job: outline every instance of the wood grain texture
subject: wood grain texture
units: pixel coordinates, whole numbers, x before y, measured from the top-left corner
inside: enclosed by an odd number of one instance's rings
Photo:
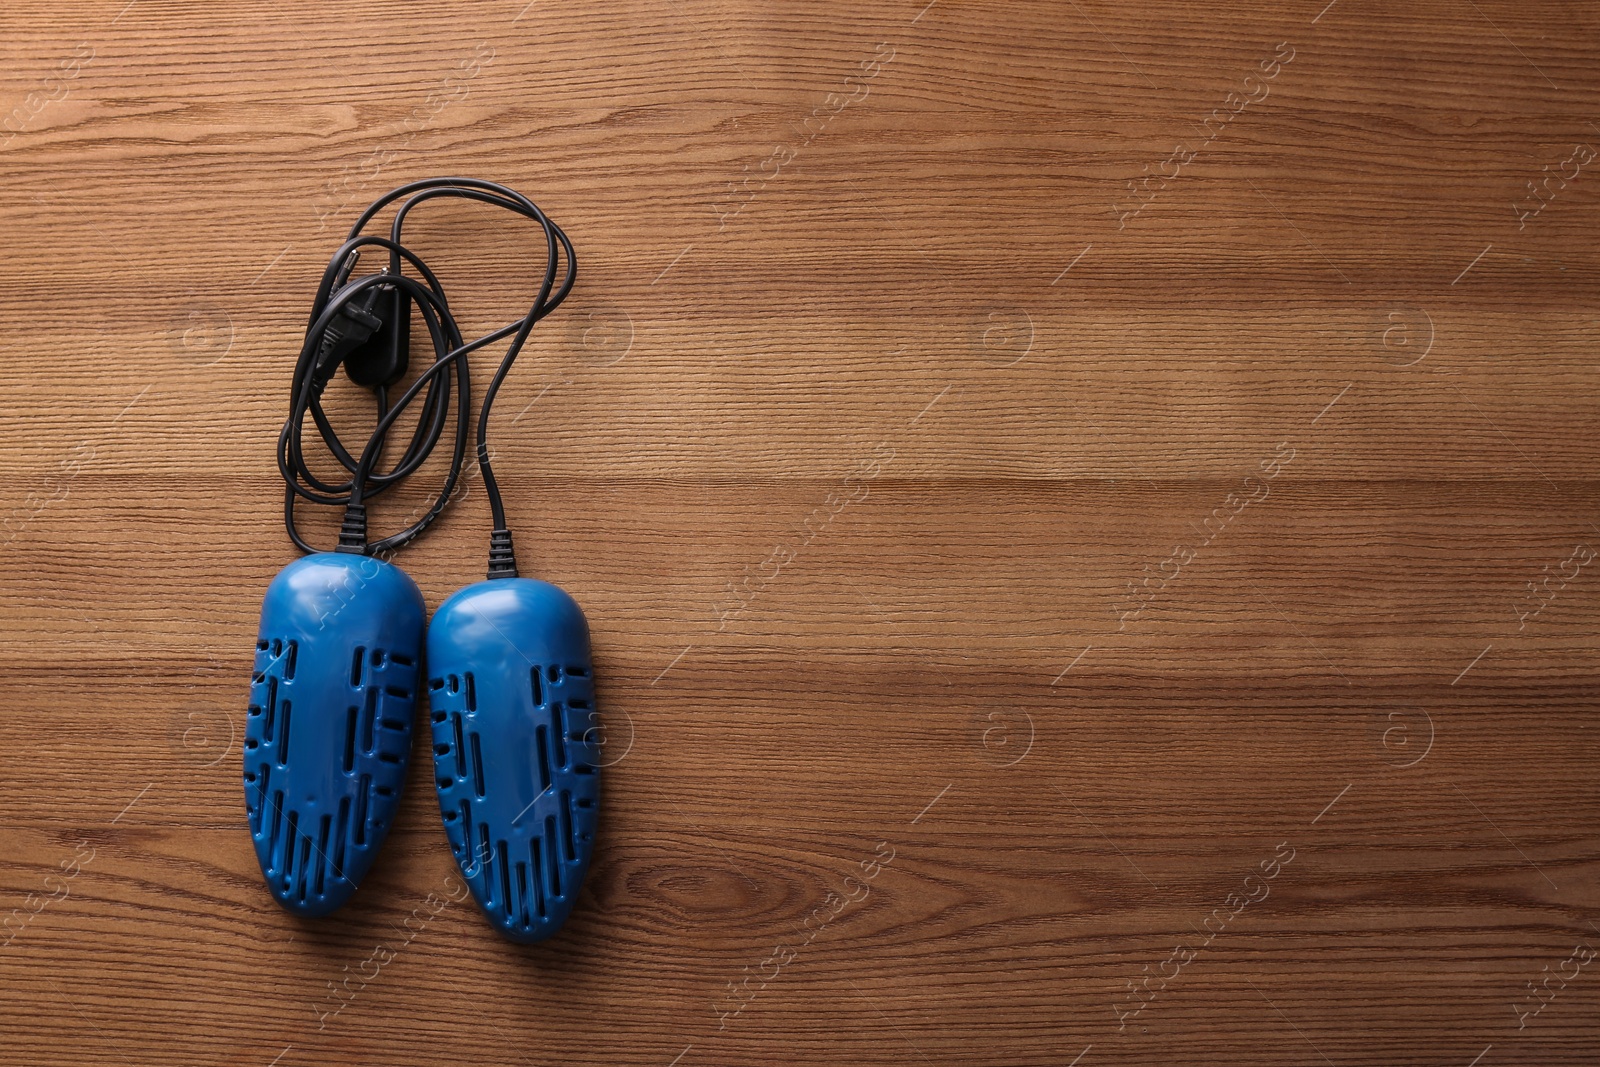
[[[703,0],[280,3],[14,0],[0,16],[0,205],[8,260],[0,284],[0,891],[0,1064],[917,1064],[1539,1065],[1600,1060],[1600,720],[1596,326],[1600,8],[1570,3],[1156,2],[748,4]],[[272,449],[310,296],[338,236],[368,201],[398,183],[449,172],[494,178],[531,195],[571,233],[583,265],[575,296],[542,327],[503,391],[495,447],[524,568],[573,592],[591,619],[608,744],[600,849],[575,917],[555,940],[529,949],[502,943],[468,902],[437,907],[452,869],[420,737],[399,823],[356,899],[331,921],[297,921],[261,887],[241,799],[239,749],[260,594],[290,558]],[[443,207],[414,228],[470,334],[507,321],[532,291],[528,234],[468,207]],[[401,560],[432,606],[482,572],[488,516],[473,489]],[[397,526],[418,495],[375,509]]]

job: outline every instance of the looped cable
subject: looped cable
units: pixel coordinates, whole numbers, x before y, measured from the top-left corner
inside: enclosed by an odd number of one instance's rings
[[[500,387],[534,326],[566,299],[576,279],[576,257],[569,238],[533,202],[505,186],[477,179],[438,177],[401,186],[375,201],[354,223],[348,237],[332,257],[319,285],[292,381],[289,414],[280,433],[276,458],[286,485],[284,516],[289,537],[306,553],[318,551],[298,532],[294,511],[297,498],[345,510],[339,550],[366,554],[391,553],[418,536],[443,510],[459,480],[472,406],[468,355],[508,336],[512,338],[486,389],[477,420],[476,454],[492,516],[490,577],[516,576],[516,567],[499,488],[492,469],[487,440],[489,414]],[[471,342],[464,341],[438,278],[401,240],[404,226],[413,208],[437,198],[467,199],[497,206],[536,221],[545,236],[546,261],[537,296],[525,316]],[[414,304],[427,329],[435,359],[390,403],[388,384],[379,379],[373,386],[378,422],[357,456],[343,444],[321,405],[321,394],[342,362],[354,377],[353,359],[385,324],[404,345],[409,325],[392,320],[409,314]],[[415,472],[430,456],[449,422],[452,388],[456,392],[455,429],[449,470],[437,496],[424,514],[405,529],[377,541],[367,542],[365,505]],[[303,436],[308,413],[326,449],[350,476],[339,482],[320,479],[305,463]],[[395,421],[420,397],[417,423],[401,454],[386,471],[376,469]],[[387,251],[387,268],[381,273],[350,279],[363,249]],[[401,198],[387,239],[362,232],[385,207]],[[404,351],[393,377],[404,371]],[[386,298],[392,319],[386,322],[383,313]]]

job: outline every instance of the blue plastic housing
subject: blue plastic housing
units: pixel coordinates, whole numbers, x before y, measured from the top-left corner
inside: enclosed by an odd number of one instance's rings
[[[286,910],[305,916],[325,916],[345,903],[369,868],[396,813],[409,759],[413,715],[420,676],[426,606],[415,583],[395,565],[370,557],[338,552],[308,555],[284,568],[270,584],[263,603],[243,752],[246,807],[259,864],[271,893]]]
[[[444,825],[460,868],[482,910],[501,934],[518,943],[537,942],[554,934],[569,915],[589,866],[598,816],[599,763],[590,644],[586,619],[573,599],[557,587],[527,578],[486,580],[457,592],[436,611],[427,633],[435,777]]]

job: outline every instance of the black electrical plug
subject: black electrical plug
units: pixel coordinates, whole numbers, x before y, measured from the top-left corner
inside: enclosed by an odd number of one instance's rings
[[[353,381],[369,389],[392,386],[404,377],[408,364],[410,341],[411,298],[396,287],[378,287],[369,291],[376,294],[370,312],[378,322],[377,326],[353,346],[344,358],[346,374]]]
[[[343,362],[349,379],[369,389],[394,385],[403,378],[408,365],[409,341],[410,298],[394,286],[370,286],[342,306],[330,321],[324,332],[316,365],[319,379],[325,383],[339,364]]]
[[[352,300],[343,304],[327,325],[323,333],[316,363],[317,378],[325,383],[337,366],[369,341],[385,324],[377,313],[380,294],[378,288],[374,287],[364,291]]]

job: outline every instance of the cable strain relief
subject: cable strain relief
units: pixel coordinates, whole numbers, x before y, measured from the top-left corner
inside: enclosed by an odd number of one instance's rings
[[[491,542],[489,556],[488,579],[513,578],[520,577],[516,563],[512,535],[508,529],[498,529],[491,532]]]
[[[352,503],[347,505],[340,532],[339,543],[335,551],[365,555],[367,551],[367,532],[366,509],[364,504]]]

